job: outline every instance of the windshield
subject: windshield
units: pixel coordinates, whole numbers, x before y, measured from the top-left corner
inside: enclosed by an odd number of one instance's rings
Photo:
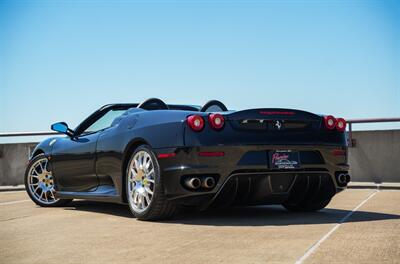
[[[111,110],[109,111],[97,120],[84,131],[83,134],[93,133],[104,129],[110,127],[115,119],[123,114],[126,110],[126,109],[123,110],[117,109],[113,110]]]

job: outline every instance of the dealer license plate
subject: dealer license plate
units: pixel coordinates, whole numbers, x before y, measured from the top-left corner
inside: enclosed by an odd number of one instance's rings
[[[270,159],[271,161],[272,168],[279,169],[291,169],[300,167],[299,154],[299,152],[290,150],[274,150],[276,151],[272,151]]]

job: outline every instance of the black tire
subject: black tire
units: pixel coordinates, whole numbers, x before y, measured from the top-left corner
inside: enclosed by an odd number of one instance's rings
[[[73,200],[71,199],[58,199],[55,201],[51,203],[46,203],[42,202],[33,194],[31,189],[29,185],[29,180],[28,180],[31,167],[38,161],[43,159],[47,159],[47,157],[43,154],[39,154],[30,160],[26,169],[24,177],[24,182],[26,191],[33,202],[42,207],[54,207],[63,206],[67,204]],[[47,165],[50,166],[50,163]]]
[[[308,202],[292,203],[284,203],[282,204],[287,210],[295,212],[311,212],[320,210],[324,208],[330,203],[331,199],[327,199],[329,200],[317,201]]]
[[[167,219],[172,217],[176,214],[178,210],[178,206],[166,199],[164,192],[163,178],[160,172],[160,168],[156,157],[150,146],[146,145],[142,145],[137,147],[131,156],[128,164],[126,170],[125,184],[126,186],[126,199],[133,216],[140,220],[156,220]],[[144,151],[149,154],[153,164],[154,168],[154,183],[155,181],[153,196],[151,202],[145,210],[141,212],[137,212],[132,206],[129,197],[129,171],[130,165],[136,153],[140,151]]]

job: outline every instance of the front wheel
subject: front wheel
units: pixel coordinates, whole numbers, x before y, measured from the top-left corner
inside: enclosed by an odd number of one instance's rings
[[[44,154],[40,154],[35,157],[30,161],[26,170],[24,180],[25,184],[25,188],[30,198],[38,205],[44,207],[49,207],[62,206],[73,200],[69,199],[59,199],[55,197],[54,184],[51,167],[48,159]]]
[[[127,167],[126,176],[126,191],[128,204],[133,215],[140,220],[155,220],[169,218],[175,214],[177,210],[177,206],[166,199],[164,192],[163,181],[161,176],[158,162],[150,146],[142,145],[137,148],[132,155]]]

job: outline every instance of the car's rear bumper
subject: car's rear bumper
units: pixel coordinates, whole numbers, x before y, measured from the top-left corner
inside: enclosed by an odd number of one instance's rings
[[[213,201],[219,196],[223,196],[224,192],[233,193],[233,196],[251,195],[242,201],[251,204],[264,203],[281,203],[287,198],[296,182],[303,181],[306,177],[309,184],[318,186],[330,184],[335,193],[342,190],[345,186],[338,184],[334,174],[338,172],[347,172],[349,168],[347,161],[347,148],[332,146],[309,146],[293,145],[289,146],[275,145],[248,145],[246,146],[229,146],[195,147],[156,149],[156,154],[167,153],[173,153],[177,155],[159,159],[163,181],[165,194],[170,199],[183,204],[206,205]],[[300,155],[300,167],[293,169],[275,169],[271,168],[270,153],[275,150],[285,150],[298,151]],[[215,187],[209,190],[189,190],[183,183],[184,177],[195,176],[202,177],[210,175],[216,179]],[[201,152],[213,153],[218,152],[223,152],[224,156],[199,156]],[[342,150],[342,154],[338,155],[338,150]]]

